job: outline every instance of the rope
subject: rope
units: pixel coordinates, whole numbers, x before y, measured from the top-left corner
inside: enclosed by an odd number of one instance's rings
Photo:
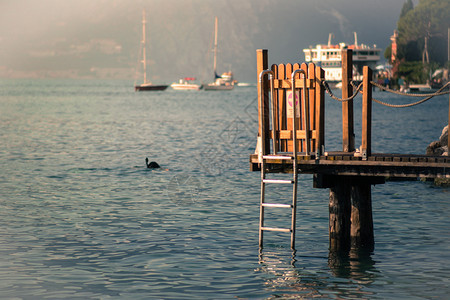
[[[354,99],[360,91],[362,89],[363,83],[361,82],[358,87],[354,86],[356,89],[356,90],[353,95],[347,98],[339,98],[334,95],[331,89],[328,84],[325,80],[322,80],[320,83],[324,86],[326,90],[332,99],[342,102],[346,102]]]
[[[436,92],[435,93],[427,94],[414,94],[401,92],[393,90],[378,84],[372,81],[371,80],[371,84],[384,90],[392,93],[404,96],[417,97],[427,97],[416,102],[407,104],[399,105],[391,104],[372,98],[373,101],[377,103],[388,107],[395,108],[405,108],[414,106],[423,103],[436,96],[448,94],[450,93],[450,90],[445,92],[441,91],[446,88],[448,86],[450,86],[450,82],[447,83]],[[352,86],[356,87],[355,86],[355,83],[351,82]]]
[[[441,92],[444,88],[450,85],[450,82],[448,82],[436,92],[434,93],[425,94],[407,93],[394,90],[388,88],[377,83],[373,81],[371,81],[371,84],[385,91],[404,96],[417,97],[430,97],[448,94],[449,92],[450,91],[445,92]]]

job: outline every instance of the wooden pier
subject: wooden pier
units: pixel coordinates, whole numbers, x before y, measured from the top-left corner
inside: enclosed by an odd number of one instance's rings
[[[362,119],[361,146],[356,149],[355,142],[353,110],[352,59],[352,50],[344,50],[342,54],[342,136],[343,148],[335,151],[325,150],[325,90],[323,69],[313,64],[283,64],[268,66],[268,50],[257,50],[258,99],[259,124],[257,150],[250,157],[250,170],[261,172],[261,188],[259,242],[262,248],[264,231],[291,232],[291,248],[295,249],[295,218],[297,202],[297,173],[313,174],[313,187],[318,188],[326,188],[330,189],[329,204],[329,226],[330,250],[347,250],[351,248],[361,248],[373,250],[374,242],[372,211],[371,186],[375,184],[383,184],[386,177],[405,178],[450,178],[450,157],[405,154],[373,153],[371,149],[372,93],[372,69],[364,67],[362,87]],[[269,228],[264,225],[264,210],[272,207],[281,208],[286,207],[292,209],[292,221],[291,228]],[[284,183],[293,185],[293,196],[291,204],[275,204],[266,202],[265,190],[271,183]],[[276,173],[293,173],[293,180],[266,179],[268,175],[276,177]],[[450,99],[449,101],[449,124],[450,122]],[[450,149],[450,139],[448,145]]]

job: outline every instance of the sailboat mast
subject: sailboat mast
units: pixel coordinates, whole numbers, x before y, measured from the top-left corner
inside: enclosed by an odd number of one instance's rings
[[[217,60],[217,55],[218,39],[217,35],[218,29],[218,19],[219,18],[215,17],[215,32],[214,49],[214,72],[215,76],[217,74],[216,70]]]
[[[143,66],[144,84],[147,83],[146,72],[146,23],[145,14],[145,10],[143,10],[142,30],[142,38],[143,56],[142,60]]]

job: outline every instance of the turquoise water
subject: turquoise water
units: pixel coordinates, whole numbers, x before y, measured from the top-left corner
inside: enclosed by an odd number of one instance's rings
[[[450,239],[450,189],[437,187],[421,182],[391,182],[373,187],[373,208],[376,246],[373,253],[352,253],[336,256],[328,251],[328,190],[313,189],[310,175],[301,175],[297,221],[296,254],[289,249],[289,236],[266,234],[263,252],[258,250],[259,189],[259,172],[249,172],[249,154],[254,151],[256,140],[256,87],[238,88],[230,92],[179,92],[168,90],[163,92],[135,93],[130,83],[121,81],[27,80],[1,80],[0,85],[0,256],[0,299],[274,299],[278,298],[373,299],[446,299],[450,291]],[[441,96],[418,107],[406,109],[388,109],[374,104],[373,152],[423,153],[429,142],[437,140],[448,119],[448,97]],[[326,150],[340,150],[340,104],[327,98]],[[145,168],[145,157],[158,162],[163,168],[152,170]],[[398,97],[375,91],[374,97],[385,100],[404,101]],[[280,189],[271,195],[281,198],[290,194]],[[355,105],[355,120],[359,123],[360,100]],[[288,217],[275,215],[275,222],[285,222]],[[356,139],[361,138],[356,124]]]

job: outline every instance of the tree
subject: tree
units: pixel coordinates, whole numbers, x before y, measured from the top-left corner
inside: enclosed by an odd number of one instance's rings
[[[397,49],[397,60],[393,69],[398,71],[396,76],[404,76],[413,81],[423,81],[427,74],[431,74],[433,69],[444,65],[447,60],[446,48],[447,40],[447,30],[450,26],[450,0],[420,0],[417,6],[413,7],[411,0],[407,0],[403,6],[397,25],[398,32]]]
[[[404,17],[409,11],[413,10],[413,4],[412,0],[407,0],[404,4],[402,8],[401,15],[400,13],[400,18]]]
[[[433,61],[440,61],[440,57],[434,57],[430,56],[430,39],[445,39],[447,28],[450,27],[450,1],[446,0],[420,0],[419,4],[413,9],[408,9],[408,2],[405,3],[402,10],[402,14],[397,24],[399,35],[399,45],[401,50],[399,54],[404,57],[407,50],[407,46],[409,42],[414,41],[418,42],[419,48],[422,53],[422,59],[423,63]]]

